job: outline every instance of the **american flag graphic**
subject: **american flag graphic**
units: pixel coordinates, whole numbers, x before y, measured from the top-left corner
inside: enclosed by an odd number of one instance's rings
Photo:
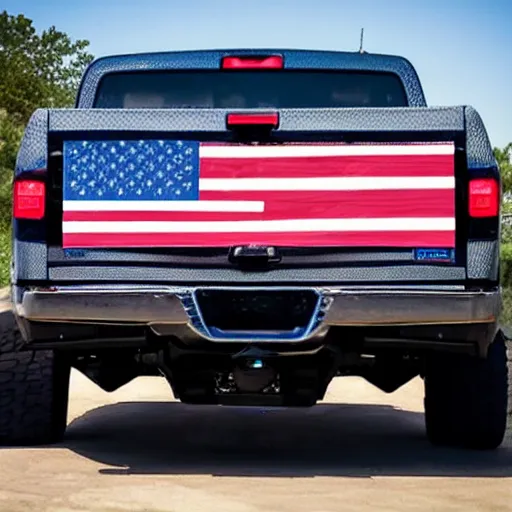
[[[405,144],[305,144],[259,145],[214,144],[189,141],[152,140],[111,140],[107,141],[65,141],[64,146],[63,228],[63,248],[163,247],[215,247],[252,244],[280,246],[397,247],[436,247],[451,248],[455,247],[454,147],[452,143]]]

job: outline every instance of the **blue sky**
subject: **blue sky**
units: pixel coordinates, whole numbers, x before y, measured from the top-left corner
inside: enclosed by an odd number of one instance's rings
[[[512,139],[512,0],[507,0],[279,0],[135,0],[2,0],[0,7],[12,14],[22,13],[33,20],[36,28],[42,29],[52,25],[76,38],[85,38],[91,42],[90,51],[98,56],[116,53],[186,49],[236,47],[277,47],[346,50],[358,50],[360,28],[365,27],[365,49],[369,52],[403,55],[413,62],[420,76],[430,105],[471,104],[480,112],[488,129],[493,145],[503,146]]]

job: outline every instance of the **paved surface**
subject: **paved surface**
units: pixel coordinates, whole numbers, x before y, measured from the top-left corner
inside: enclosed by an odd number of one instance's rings
[[[325,403],[308,410],[197,407],[185,406],[171,400],[170,390],[163,379],[145,378],[134,381],[114,394],[104,393],[78,373],[73,373],[68,434],[64,444],[49,448],[0,450],[0,511],[105,512],[137,511],[154,512],[228,512],[279,511],[310,512],[431,510],[436,511],[512,511],[512,443],[493,453],[480,453],[432,448],[424,439],[421,380],[415,380],[392,395],[385,395],[357,378],[337,379],[331,386]]]

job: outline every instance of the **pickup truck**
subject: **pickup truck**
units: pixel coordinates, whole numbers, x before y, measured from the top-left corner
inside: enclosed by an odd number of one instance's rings
[[[358,375],[389,394],[419,375],[425,382],[426,435],[433,444],[492,450],[501,444],[507,424],[507,366],[505,344],[498,323],[500,309],[499,258],[501,185],[499,171],[481,116],[470,106],[428,108],[416,70],[402,57],[342,52],[255,49],[156,53],[105,57],[92,62],[83,77],[74,109],[37,109],[26,128],[13,179],[12,303],[18,329],[3,336],[0,347],[0,441],[5,444],[57,443],[65,435],[70,368],[77,369],[106,391],[113,391],[139,376],[161,376],[168,381],[175,397],[186,404],[311,407],[323,398],[330,381],[336,376]]]

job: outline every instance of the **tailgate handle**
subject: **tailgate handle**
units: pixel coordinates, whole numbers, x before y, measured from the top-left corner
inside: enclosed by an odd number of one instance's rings
[[[277,128],[279,123],[279,114],[276,112],[270,112],[268,113],[232,113],[228,114],[226,120],[227,128],[230,129],[249,127]]]
[[[281,260],[281,256],[276,247],[258,246],[237,246],[230,249],[228,257],[229,262],[241,268],[254,270],[257,269],[267,269],[271,266],[278,264]]]

